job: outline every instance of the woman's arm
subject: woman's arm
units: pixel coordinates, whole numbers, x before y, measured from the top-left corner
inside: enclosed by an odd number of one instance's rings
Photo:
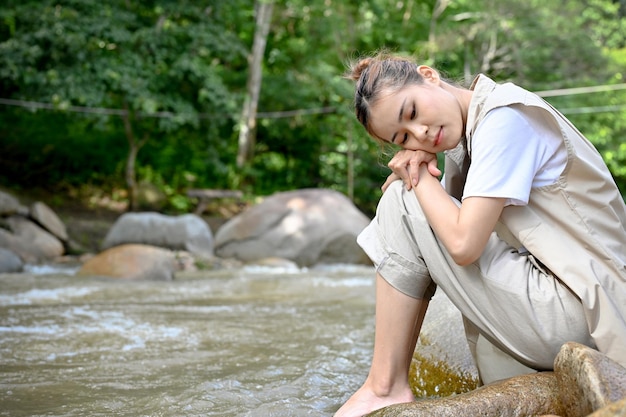
[[[463,266],[470,264],[477,260],[482,253],[504,207],[505,199],[501,198],[494,198],[472,197],[464,199],[460,209],[447,193],[438,179],[429,173],[427,165],[423,163],[418,168],[419,182],[412,187],[430,225],[456,263]]]

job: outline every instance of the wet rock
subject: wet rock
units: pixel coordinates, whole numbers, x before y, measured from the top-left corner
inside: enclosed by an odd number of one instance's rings
[[[30,213],[30,217],[34,220],[46,230],[59,239],[64,242],[68,242],[68,236],[66,226],[52,209],[43,202],[36,202],[31,206]]]
[[[138,213],[126,213],[119,217],[107,234],[102,245],[104,250],[119,245],[132,243],[149,245],[174,250],[183,250],[199,256],[211,258],[213,254],[213,235],[207,223],[200,217],[194,214],[187,214],[179,216],[169,216],[154,212],[142,212]]]
[[[0,273],[6,273],[21,272],[23,269],[23,263],[19,256],[13,252],[7,249],[0,248]]]
[[[560,388],[563,403],[566,408],[568,417],[581,417],[603,408],[626,397],[626,369],[598,351],[577,343],[570,342],[563,345],[555,361],[555,371]]]
[[[470,416],[493,417],[521,417],[551,414],[563,416],[565,410],[560,400],[556,378],[552,372],[544,372],[535,374],[523,375],[490,384],[466,393],[438,399],[429,399],[403,404],[398,404],[374,412],[368,415],[374,417],[447,417]]]
[[[169,250],[153,246],[138,244],[123,244],[108,249],[94,256],[85,262],[76,274],[80,276],[103,276],[115,278],[149,280],[166,281],[173,280],[178,267],[175,253]]]
[[[305,189],[274,194],[263,201],[231,219],[218,230],[215,242],[215,253],[222,258],[233,258],[246,262],[253,262],[259,259],[275,257],[291,260],[301,267],[324,263],[330,264],[335,263],[369,264],[370,261],[356,242],[356,236],[369,223],[369,219],[344,195],[336,191],[324,189]]]
[[[440,361],[445,359],[448,366],[463,374],[470,374],[478,380],[479,376],[467,342],[462,315],[442,290],[437,290],[430,302],[421,329],[416,350],[422,356],[433,361]]]
[[[480,378],[467,342],[461,313],[452,303],[443,291],[437,290],[430,302],[422,326],[409,373],[409,379],[414,393],[418,398],[425,397],[442,397],[471,391],[480,385]]]

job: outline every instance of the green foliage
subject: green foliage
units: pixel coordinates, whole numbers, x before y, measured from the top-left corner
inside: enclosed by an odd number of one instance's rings
[[[77,106],[120,110],[128,107],[137,139],[149,138],[137,157],[138,181],[152,182],[168,197],[168,209],[186,211],[190,207],[184,191],[188,188],[239,188],[251,195],[264,195],[283,190],[310,187],[329,187],[351,195],[358,206],[371,215],[380,195],[379,188],[387,174],[387,159],[352,116],[352,84],[341,77],[349,60],[383,48],[411,55],[442,70],[449,77],[467,82],[480,71],[500,80],[511,80],[534,90],[623,83],[626,65],[624,3],[607,0],[587,0],[583,2],[503,2],[495,0],[458,0],[451,2],[424,0],[312,0],[277,0],[265,54],[254,160],[242,170],[236,168],[238,114],[242,109],[254,24],[254,0],[167,1],[163,0],[97,2],[93,0],[6,0],[0,10],[0,98],[52,103],[57,110],[32,110],[2,105],[0,109],[0,128],[0,180],[22,187],[61,187],[91,184],[109,189],[122,187],[128,144],[120,116],[75,112]],[[626,191],[626,166],[624,90],[603,93],[550,98],[559,109],[597,108],[594,112],[567,114],[601,151],[621,188]],[[311,111],[280,117],[271,112]],[[614,109],[597,112],[599,106]]]
[[[626,197],[626,146],[623,141],[626,136],[626,89],[618,89],[578,95],[547,98],[551,103],[565,114],[594,145],[601,153],[622,193]],[[609,63],[605,70],[608,75],[605,83],[609,85],[626,83],[624,69],[626,65],[626,48],[613,50],[607,50],[606,57]]]
[[[61,186],[73,184],[99,184],[118,173],[120,161],[126,156],[126,146],[123,136],[120,132],[106,132],[98,128],[99,119],[89,116],[41,111],[34,113],[10,107],[0,107],[0,125],[11,128],[1,130],[0,137],[0,181],[6,184],[13,184],[22,187],[38,187]]]
[[[237,109],[237,96],[225,81],[234,79],[231,74],[246,67],[246,48],[236,35],[217,22],[234,23],[224,16],[230,16],[230,2],[214,2],[204,6],[186,2],[146,1],[135,4],[119,1],[102,4],[93,0],[76,0],[63,2],[42,1],[12,2],[2,12],[3,25],[0,31],[0,84],[3,97],[52,103],[61,111],[72,106],[104,107],[119,110],[128,108],[133,118],[133,127],[137,138],[156,138],[152,154],[145,156],[146,160],[165,161],[173,165],[155,165],[159,170],[186,162],[189,155],[175,150],[180,144],[165,138],[187,135],[181,142],[191,145],[187,150],[200,152],[199,156],[193,158],[197,176],[206,169],[202,161],[215,156],[205,154],[215,146],[208,146],[207,130],[217,131],[232,118]],[[94,131],[84,134],[82,116],[66,114],[64,127],[71,137],[99,137],[98,145],[106,155],[113,149],[121,149],[118,144],[125,135],[119,117],[100,118],[89,126]],[[27,153],[39,148],[38,140],[50,141],[51,154],[59,163],[65,153],[58,149],[63,141],[44,135],[28,134],[19,138],[23,144],[22,152]],[[90,167],[84,163],[92,147],[90,140],[69,149],[74,152],[72,162],[82,164],[86,173]],[[71,163],[51,165],[52,170],[72,182],[85,181],[85,176],[72,176]],[[104,182],[112,179],[105,174],[123,173],[119,163],[124,160],[126,151],[121,156],[117,152],[115,162],[106,163]],[[23,119],[45,122],[48,116],[38,112]],[[6,143],[19,132],[8,132],[2,142]],[[14,176],[14,172],[7,170],[3,175]],[[184,158],[172,161],[172,154]],[[56,183],[54,174],[48,182]],[[251,2],[237,2],[249,6]]]

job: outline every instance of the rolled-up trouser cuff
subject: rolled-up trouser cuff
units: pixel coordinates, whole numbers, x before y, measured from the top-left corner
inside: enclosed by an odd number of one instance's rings
[[[374,264],[378,273],[384,279],[392,286],[404,294],[417,299],[425,299],[430,300],[436,291],[436,285],[432,280],[426,266],[405,258],[395,252],[387,245],[383,236],[380,232],[376,217],[360,234],[356,240],[370,258]]]

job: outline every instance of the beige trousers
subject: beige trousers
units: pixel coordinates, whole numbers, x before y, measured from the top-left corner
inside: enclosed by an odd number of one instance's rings
[[[466,266],[457,265],[431,229],[413,192],[406,190],[400,181],[396,181],[386,190],[379,203],[376,216],[358,237],[358,242],[372,260],[381,276],[395,288],[405,294],[417,299],[430,298],[438,285],[461,312],[466,323],[468,341],[484,383],[535,370],[551,370],[556,356],[563,343],[573,341],[595,347],[587,327],[581,303],[571,291],[537,262],[532,255],[520,253],[493,233],[481,257],[473,264]]]

